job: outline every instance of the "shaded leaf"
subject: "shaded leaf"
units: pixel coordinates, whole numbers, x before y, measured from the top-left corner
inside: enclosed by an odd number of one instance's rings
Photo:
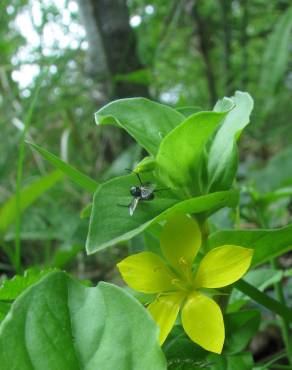
[[[20,211],[22,212],[28,207],[34,203],[37,199],[63,178],[63,174],[60,171],[56,171],[37,179],[33,181],[28,185],[22,188],[20,192],[21,196],[20,205]],[[17,213],[16,198],[15,194],[4,203],[0,209],[0,234],[5,234],[9,226],[15,221]]]
[[[119,288],[107,283],[100,283],[96,288],[89,288],[80,284],[62,272],[52,273],[30,288],[15,301],[9,314],[2,322],[0,328],[0,361],[2,370],[20,369],[25,370],[51,370],[55,369],[70,370],[93,370],[100,369],[104,370],[123,369],[139,370],[144,369],[165,370],[166,366],[164,357],[157,340],[158,334],[157,327],[145,309],[132,297]],[[147,346],[144,345],[147,337]]]
[[[254,249],[254,254],[251,265],[254,266],[267,262],[272,258],[276,257],[292,249],[292,224],[284,228],[269,230],[224,230],[216,232],[209,237],[208,244],[211,249],[224,244],[231,245],[237,245]]]
[[[275,25],[274,29],[266,43],[266,50],[262,59],[262,68],[259,83],[259,94],[263,101],[263,106],[260,108],[265,111],[270,111],[272,106],[271,99],[279,82],[281,81],[288,66],[291,40],[292,20],[292,7],[289,8],[280,16]]]
[[[232,354],[240,352],[244,350],[253,336],[257,331],[259,327],[261,318],[259,311],[255,310],[251,310],[247,311],[243,311],[226,314],[224,316],[224,320],[226,333],[226,337],[224,345],[224,353]]]
[[[209,214],[214,212],[220,208],[226,206],[235,206],[238,200],[238,193],[234,191],[214,193],[199,197],[180,201],[170,191],[163,191],[155,193],[155,200],[140,202],[133,216],[129,216],[129,211],[126,205],[130,203],[132,198],[129,192],[130,187],[139,184],[135,174],[113,179],[101,185],[95,193],[86,246],[87,252],[90,254],[119,242],[128,240],[141,232],[154,223],[165,219],[170,215],[176,212],[189,213],[204,213]]]

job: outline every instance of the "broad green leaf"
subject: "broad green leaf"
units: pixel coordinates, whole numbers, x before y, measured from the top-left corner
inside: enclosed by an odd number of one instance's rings
[[[167,134],[169,132],[183,121],[185,117],[174,109],[169,107],[149,100],[144,98],[128,98],[111,102],[96,112],[95,117],[96,123],[102,125],[111,124],[123,128],[144,148],[152,155],[156,155],[161,141]]]
[[[63,178],[63,174],[59,171],[54,171],[48,175],[44,176],[33,181],[21,189],[21,197],[20,208],[21,212],[31,205],[42,195]],[[15,221],[17,212],[16,201],[16,196],[14,195],[3,204],[0,209],[0,234],[5,234],[9,226]]]
[[[227,190],[231,186],[237,171],[238,157],[236,143],[240,133],[249,122],[250,114],[253,108],[253,101],[251,97],[248,93],[237,91],[234,97],[228,99],[228,103],[233,102],[234,106],[232,110],[226,116],[211,145],[208,158],[208,187],[209,191]],[[226,98],[217,103],[214,109],[216,111],[226,111]]]
[[[132,297],[116,286],[102,282],[96,287],[85,287],[62,272],[52,273],[30,288],[16,300],[0,327],[0,356],[1,370],[19,369],[24,370],[111,370],[116,369],[139,370],[143,369],[166,370],[166,364],[163,354],[158,344],[158,330],[150,316],[143,307]],[[145,338],[148,339],[145,347]]]
[[[278,19],[271,34],[266,43],[266,50],[262,59],[262,67],[258,89],[263,105],[261,109],[265,111],[270,111],[273,105],[271,103],[271,98],[274,94],[277,86],[282,79],[287,68],[289,59],[291,42],[292,18],[292,7],[290,7]]]
[[[60,158],[41,147],[33,143],[27,142],[33,148],[44,158],[51,164],[60,170],[71,179],[71,180],[82,188],[89,192],[94,192],[98,185],[98,183],[72,166],[60,159]]]
[[[139,203],[132,217],[129,213],[127,205],[132,201],[129,190],[131,186],[139,184],[135,174],[113,179],[104,184],[100,185],[94,196],[92,212],[86,246],[87,252],[90,254],[119,242],[128,240],[144,230],[152,224],[163,220],[175,212],[190,213],[204,213],[209,214],[225,206],[233,207],[237,204],[238,198],[238,193],[234,191],[213,193],[203,196],[182,201],[177,199],[168,191],[163,191],[155,193],[155,199],[148,201],[144,201]]]
[[[158,174],[161,179],[167,186],[184,188],[189,197],[200,193],[201,188],[200,177],[201,172],[200,167],[206,144],[215,130],[228,112],[201,112],[192,115],[167,135],[162,141],[156,158],[158,169]]]
[[[9,311],[11,306],[11,303],[7,302],[1,302],[0,300],[0,321],[2,321],[5,317]]]
[[[255,310],[249,310],[247,311],[241,311],[224,315],[224,321],[226,333],[226,337],[224,345],[224,353],[233,354],[238,353],[244,350],[253,336],[257,331],[259,327],[261,318],[259,311]]]
[[[30,286],[34,284],[50,272],[52,272],[52,269],[40,270],[37,268],[31,268],[26,270],[23,275],[16,275],[11,279],[3,281],[0,287],[0,301],[12,301],[16,299],[20,294]]]
[[[288,251],[292,251],[292,224],[284,228],[268,230],[224,230],[216,232],[210,236],[208,241],[210,249],[223,245],[237,245],[254,249],[254,254],[251,265],[256,266],[266,262]]]

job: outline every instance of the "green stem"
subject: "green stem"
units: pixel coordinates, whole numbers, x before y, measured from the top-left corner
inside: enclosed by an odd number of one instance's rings
[[[279,318],[281,330],[282,331],[283,339],[286,349],[288,357],[288,361],[292,367],[292,346],[291,339],[289,333],[290,332],[289,321],[282,317]],[[285,298],[282,285],[280,281],[274,284],[274,285],[276,296],[279,302],[281,302],[284,306],[285,304]],[[278,264],[275,258],[271,260],[271,265],[274,269],[278,269]]]
[[[23,168],[25,156],[25,139],[29,129],[33,112],[35,107],[41,84],[42,80],[43,81],[44,73],[43,76],[39,77],[39,81],[37,82],[34,94],[30,105],[24,120],[24,128],[20,139],[18,159],[17,167],[16,190],[16,213],[15,236],[15,259],[14,257],[16,273],[20,274],[22,269],[21,262],[21,244],[20,240],[21,224],[21,188],[22,184]]]
[[[257,365],[259,365],[261,370],[268,369],[276,362],[286,357],[286,353],[284,351],[273,356],[268,362],[264,363],[261,362]]]
[[[289,335],[290,329],[289,324],[289,320],[280,315],[279,320],[279,324],[282,334],[283,339],[287,354],[288,360],[291,366],[292,366],[292,345],[291,340]],[[284,306],[285,306],[285,298],[281,282],[276,282],[278,283],[274,283],[274,288],[276,295],[278,301]],[[269,227],[268,223],[264,216],[263,208],[258,205],[256,205],[257,213],[259,222],[261,227],[267,228]],[[277,260],[273,258],[270,263],[271,263],[271,267],[274,269],[278,269],[278,265]],[[292,312],[291,315],[292,317]]]
[[[270,297],[264,293],[263,293],[253,286],[245,281],[241,279],[233,285],[237,289],[251,298],[255,301],[283,318],[288,322],[292,322],[292,310],[285,305]]]

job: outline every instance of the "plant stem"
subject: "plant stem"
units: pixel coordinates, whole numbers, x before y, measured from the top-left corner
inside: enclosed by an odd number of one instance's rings
[[[36,86],[32,100],[24,120],[24,128],[22,134],[20,138],[19,150],[17,167],[16,190],[16,213],[15,236],[15,257],[14,257],[16,273],[20,274],[22,269],[21,262],[21,244],[20,240],[21,222],[21,191],[23,171],[23,167],[25,155],[25,139],[29,129],[33,112],[35,107],[41,84],[44,75],[39,77],[39,79],[36,84]]]
[[[287,320],[283,317],[279,317],[280,325],[283,337],[283,339],[286,349],[289,363],[292,367],[292,345],[289,333],[290,331],[289,321]],[[285,298],[282,285],[280,280],[280,282],[274,283],[274,285],[276,296],[279,302],[281,302],[284,306],[285,304]],[[271,260],[271,265],[274,269],[278,269],[279,267],[277,262],[275,258]]]
[[[289,321],[292,321],[280,315],[279,320],[279,324],[282,334],[283,339],[287,354],[288,360],[291,366],[292,366],[292,345],[289,334],[290,330]],[[278,283],[274,283],[274,288],[277,299],[285,308],[285,298],[281,282],[276,282]],[[262,227],[267,228],[269,227],[268,223],[265,218],[263,212],[262,208],[258,206],[257,209],[258,218],[259,222]],[[277,259],[273,258],[270,263],[272,268],[277,270],[279,268],[278,266]],[[292,312],[291,315],[292,317]]]
[[[270,297],[242,279],[235,283],[235,288],[242,292],[251,298],[258,303],[265,307],[269,310],[277,314],[282,317],[288,322],[292,322],[292,310],[285,305]]]

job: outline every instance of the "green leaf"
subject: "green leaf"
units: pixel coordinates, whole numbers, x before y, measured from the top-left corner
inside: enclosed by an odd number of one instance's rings
[[[273,106],[271,103],[271,98],[275,92],[277,86],[282,79],[286,70],[287,70],[290,52],[292,21],[292,7],[289,8],[279,18],[276,23],[273,31],[267,41],[266,46],[266,50],[262,59],[262,67],[258,89],[259,89],[259,94],[263,101],[263,106],[260,108],[265,111],[270,111]]]
[[[131,169],[137,164],[139,160],[141,155],[142,149],[138,144],[134,143],[121,153],[110,165],[102,175],[101,179],[104,181],[108,180],[111,178],[123,175],[125,174],[125,169]]]
[[[95,117],[96,123],[102,125],[108,124],[117,126],[124,129],[144,148],[152,155],[156,155],[161,141],[170,131],[183,121],[185,117],[174,109],[169,107],[149,100],[144,98],[129,98],[115,101],[108,104],[96,112]]]
[[[222,119],[226,116],[227,112],[200,112],[189,117],[182,123],[168,134],[162,141],[156,158],[159,176],[164,183],[168,186],[186,188],[187,196],[199,194],[201,189],[200,178],[200,167],[206,144]]]
[[[139,370],[143,369],[160,370],[166,370],[165,359],[158,343],[158,331],[156,325],[147,312],[135,299],[116,286],[102,282],[96,287],[85,287],[62,272],[56,272],[48,275],[38,283],[30,288],[15,301],[8,315],[0,325],[0,356],[1,370],[19,369],[24,370],[111,370],[116,369]],[[147,346],[144,345],[147,337]]]
[[[250,172],[249,177],[254,183],[258,191],[263,192],[271,192],[275,190],[285,186],[292,185],[291,160],[292,156],[292,147],[289,146],[278,153],[270,159],[268,163],[265,167],[261,169],[257,168],[253,171]]]
[[[261,318],[259,311],[255,310],[250,310],[246,311],[231,313],[224,315],[224,321],[226,333],[226,337],[224,345],[224,353],[233,354],[238,353],[244,350],[253,336],[257,331],[259,327]]]
[[[250,284],[256,287],[261,291],[263,291],[271,286],[276,283],[282,280],[285,275],[283,271],[270,268],[266,267],[261,267],[250,271],[244,276],[244,280]],[[232,312],[237,310],[249,302],[249,298],[239,291],[235,289],[233,289],[230,297],[228,305],[227,312]],[[287,270],[287,274],[290,272]]]
[[[37,268],[31,268],[26,270],[23,275],[16,275],[11,279],[3,281],[0,287],[0,300],[5,301],[12,301],[16,299],[20,294],[30,286],[34,284],[42,278],[48,273],[54,271],[51,269],[41,270]]]
[[[252,261],[252,266],[256,266],[267,262],[272,258],[274,258],[288,251],[292,250],[292,224],[284,228],[269,230],[224,230],[216,232],[209,237],[208,243],[210,248],[214,248],[223,245],[237,245],[254,249],[254,255]]]
[[[20,211],[22,212],[31,205],[42,195],[63,178],[63,174],[59,171],[55,171],[49,174],[31,182],[30,184],[26,186],[21,189],[21,196]],[[9,226],[15,221],[17,213],[16,200],[16,196],[14,195],[4,203],[0,209],[0,234],[5,234]]]
[[[11,304],[7,302],[1,302],[0,300],[0,321],[2,321],[5,317],[9,311],[11,307]]]
[[[228,103],[233,102],[234,107],[226,116],[211,145],[208,158],[208,187],[209,191],[227,190],[231,186],[237,171],[238,159],[236,141],[238,138],[240,133],[249,122],[250,114],[253,108],[253,100],[248,93],[237,91],[234,97],[228,99]],[[217,103],[214,109],[216,111],[226,111],[226,105],[227,99],[225,98]]]
[[[253,369],[253,365],[254,363],[253,358],[251,353],[247,352],[243,352],[239,354],[229,355],[225,356],[225,355],[208,354],[208,359],[212,364],[212,365],[209,370],[249,370]]]
[[[129,191],[130,187],[139,184],[135,174],[113,179],[99,186],[94,196],[92,212],[86,246],[87,252],[91,254],[99,250],[120,242],[128,240],[141,232],[154,223],[165,219],[171,214],[179,211],[186,213],[204,213],[209,214],[225,206],[233,207],[237,204],[238,198],[238,193],[234,191],[214,193],[207,195],[182,201],[179,200],[168,191],[163,191],[155,193],[155,200],[140,202],[133,216],[129,215],[128,205],[132,198]]]
[[[292,322],[292,309],[272,298],[267,294],[263,293],[252,285],[248,283],[242,279],[241,279],[234,284],[235,288],[243,293],[252,299],[259,304],[265,307],[269,310],[279,315],[288,322]]]
[[[177,107],[176,110],[180,113],[184,115],[186,117],[188,117],[203,110],[201,107],[197,106],[184,106],[180,107]]]
[[[29,142],[27,143],[32,147],[44,158],[51,164],[60,170],[71,179],[71,180],[82,188],[89,192],[94,192],[98,185],[98,183],[72,166],[60,159],[60,158],[41,147],[33,143]]]

